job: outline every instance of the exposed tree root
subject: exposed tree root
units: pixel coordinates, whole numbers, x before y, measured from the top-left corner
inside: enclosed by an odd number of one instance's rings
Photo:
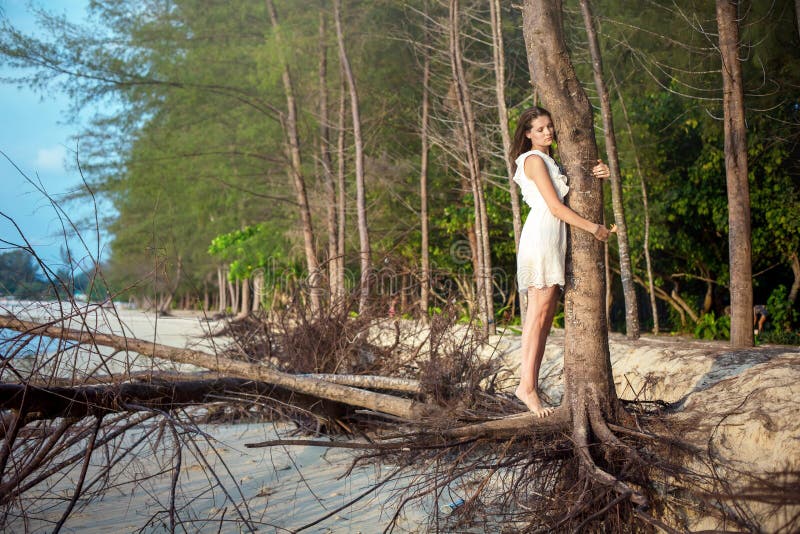
[[[176,481],[186,452],[197,455],[195,439],[207,439],[194,425],[197,416],[184,413],[185,405],[214,403],[210,407],[266,407],[273,415],[295,422],[303,433],[328,436],[332,439],[276,439],[245,445],[254,447],[310,446],[361,451],[353,464],[376,461],[393,466],[393,476],[404,476],[405,491],[396,496],[396,521],[404,507],[423,502],[433,506],[430,528],[442,531],[499,530],[538,532],[563,531],[677,532],[687,527],[683,509],[696,505],[697,513],[713,514],[747,530],[755,524],[746,509],[738,504],[743,497],[780,507],[796,501],[779,496],[796,490],[798,475],[789,475],[779,483],[754,482],[743,496],[735,495],[722,470],[707,469],[711,474],[692,471],[689,462],[703,452],[651,423],[661,421],[657,410],[625,412],[621,402],[607,405],[588,395],[576,415],[566,403],[548,417],[539,418],[521,409],[511,396],[491,391],[493,367],[462,356],[474,354],[473,340],[433,349],[430,361],[419,365],[416,378],[372,375],[298,374],[275,369],[250,356],[243,361],[129,339],[0,318],[0,327],[14,326],[31,335],[41,334],[145,354],[184,363],[205,364],[218,374],[132,374],[108,377],[92,376],[77,386],[57,378],[0,385],[0,465],[0,505],[18,510],[30,491],[59,479],[66,470],[78,472],[79,489],[60,498],[70,512],[109,485],[112,468],[143,446],[164,451],[164,471],[172,477],[171,492],[161,520],[151,520],[173,530],[183,520],[175,494],[181,491]],[[94,459],[100,450],[111,451],[109,464],[96,475],[80,474],[88,456]],[[234,504],[235,524],[245,529],[256,528],[245,503]],[[439,501],[450,502],[458,497],[465,502],[446,518],[437,513]],[[242,500],[222,485],[223,471],[209,475],[209,485],[222,488],[228,501]],[[384,482],[382,478],[350,502],[371,494]],[[332,514],[330,510],[305,527],[316,525]],[[708,466],[721,460],[703,457]],[[430,337],[436,344],[440,339],[434,331]],[[123,445],[120,438],[136,435]],[[333,439],[344,431],[347,439]],[[103,428],[96,432],[100,416]]]
[[[613,488],[618,494],[627,496],[633,502],[639,506],[645,507],[649,504],[646,497],[632,488],[626,483],[597,466],[590,453],[590,446],[588,430],[590,425],[586,405],[580,405],[579,412],[573,415],[573,430],[572,434],[575,445],[575,451],[585,472],[593,479],[602,484]]]

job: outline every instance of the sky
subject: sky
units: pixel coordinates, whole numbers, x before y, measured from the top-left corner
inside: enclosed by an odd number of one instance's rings
[[[11,218],[19,227],[24,237],[51,267],[61,263],[61,250],[65,248],[65,241],[59,215],[45,196],[26,177],[37,184],[56,200],[60,200],[69,192],[81,186],[81,176],[74,168],[76,137],[80,130],[80,125],[66,122],[70,102],[66,95],[50,93],[44,95],[0,81],[0,152],[0,215],[0,253],[14,247],[5,243],[24,244],[23,236],[6,218]],[[17,27],[27,32],[36,32],[36,22],[28,0],[0,0],[0,12]],[[35,3],[54,13],[66,15],[69,19],[79,22],[85,17],[88,0],[40,0]],[[68,244],[76,258],[97,257],[98,243],[95,231],[87,231],[82,233],[90,246],[88,252],[78,239],[69,239]],[[64,209],[70,217],[79,220],[93,219],[93,210],[89,202],[64,204]],[[0,78],[15,74],[12,70],[0,66]],[[99,245],[100,255],[107,244],[107,237],[101,236]],[[93,110],[87,110],[82,116],[90,116]]]

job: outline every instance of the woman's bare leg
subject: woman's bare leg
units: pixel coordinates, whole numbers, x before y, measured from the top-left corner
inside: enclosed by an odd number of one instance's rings
[[[552,323],[560,290],[558,286],[552,286],[547,288],[539,289],[532,287],[527,289],[528,306],[522,334],[522,348],[521,381],[515,392],[516,396],[533,412],[539,417],[544,417],[553,412],[554,408],[544,408],[538,393],[538,379],[546,342]]]

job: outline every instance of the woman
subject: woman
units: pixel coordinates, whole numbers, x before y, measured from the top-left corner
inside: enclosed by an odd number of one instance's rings
[[[516,131],[511,152],[515,170],[514,180],[520,186],[524,201],[532,208],[522,230],[517,258],[517,275],[520,292],[527,293],[527,310],[522,335],[521,381],[514,394],[539,418],[551,414],[554,408],[544,408],[538,392],[538,378],[547,337],[551,327],[556,306],[565,281],[566,223],[592,234],[597,240],[606,241],[615,228],[611,229],[583,218],[562,202],[569,189],[566,178],[551,155],[551,145],[554,140],[554,127],[549,112],[539,106],[523,111]],[[599,160],[591,172],[596,178],[607,178],[610,174],[608,167]]]

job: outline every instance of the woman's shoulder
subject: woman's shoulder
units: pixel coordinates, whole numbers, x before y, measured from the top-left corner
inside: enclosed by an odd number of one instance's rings
[[[516,158],[516,162],[519,167],[523,166],[524,161],[530,156],[533,155],[539,156],[546,164],[552,163],[554,164],[555,162],[552,157],[545,153],[539,150],[530,150],[521,154]]]

